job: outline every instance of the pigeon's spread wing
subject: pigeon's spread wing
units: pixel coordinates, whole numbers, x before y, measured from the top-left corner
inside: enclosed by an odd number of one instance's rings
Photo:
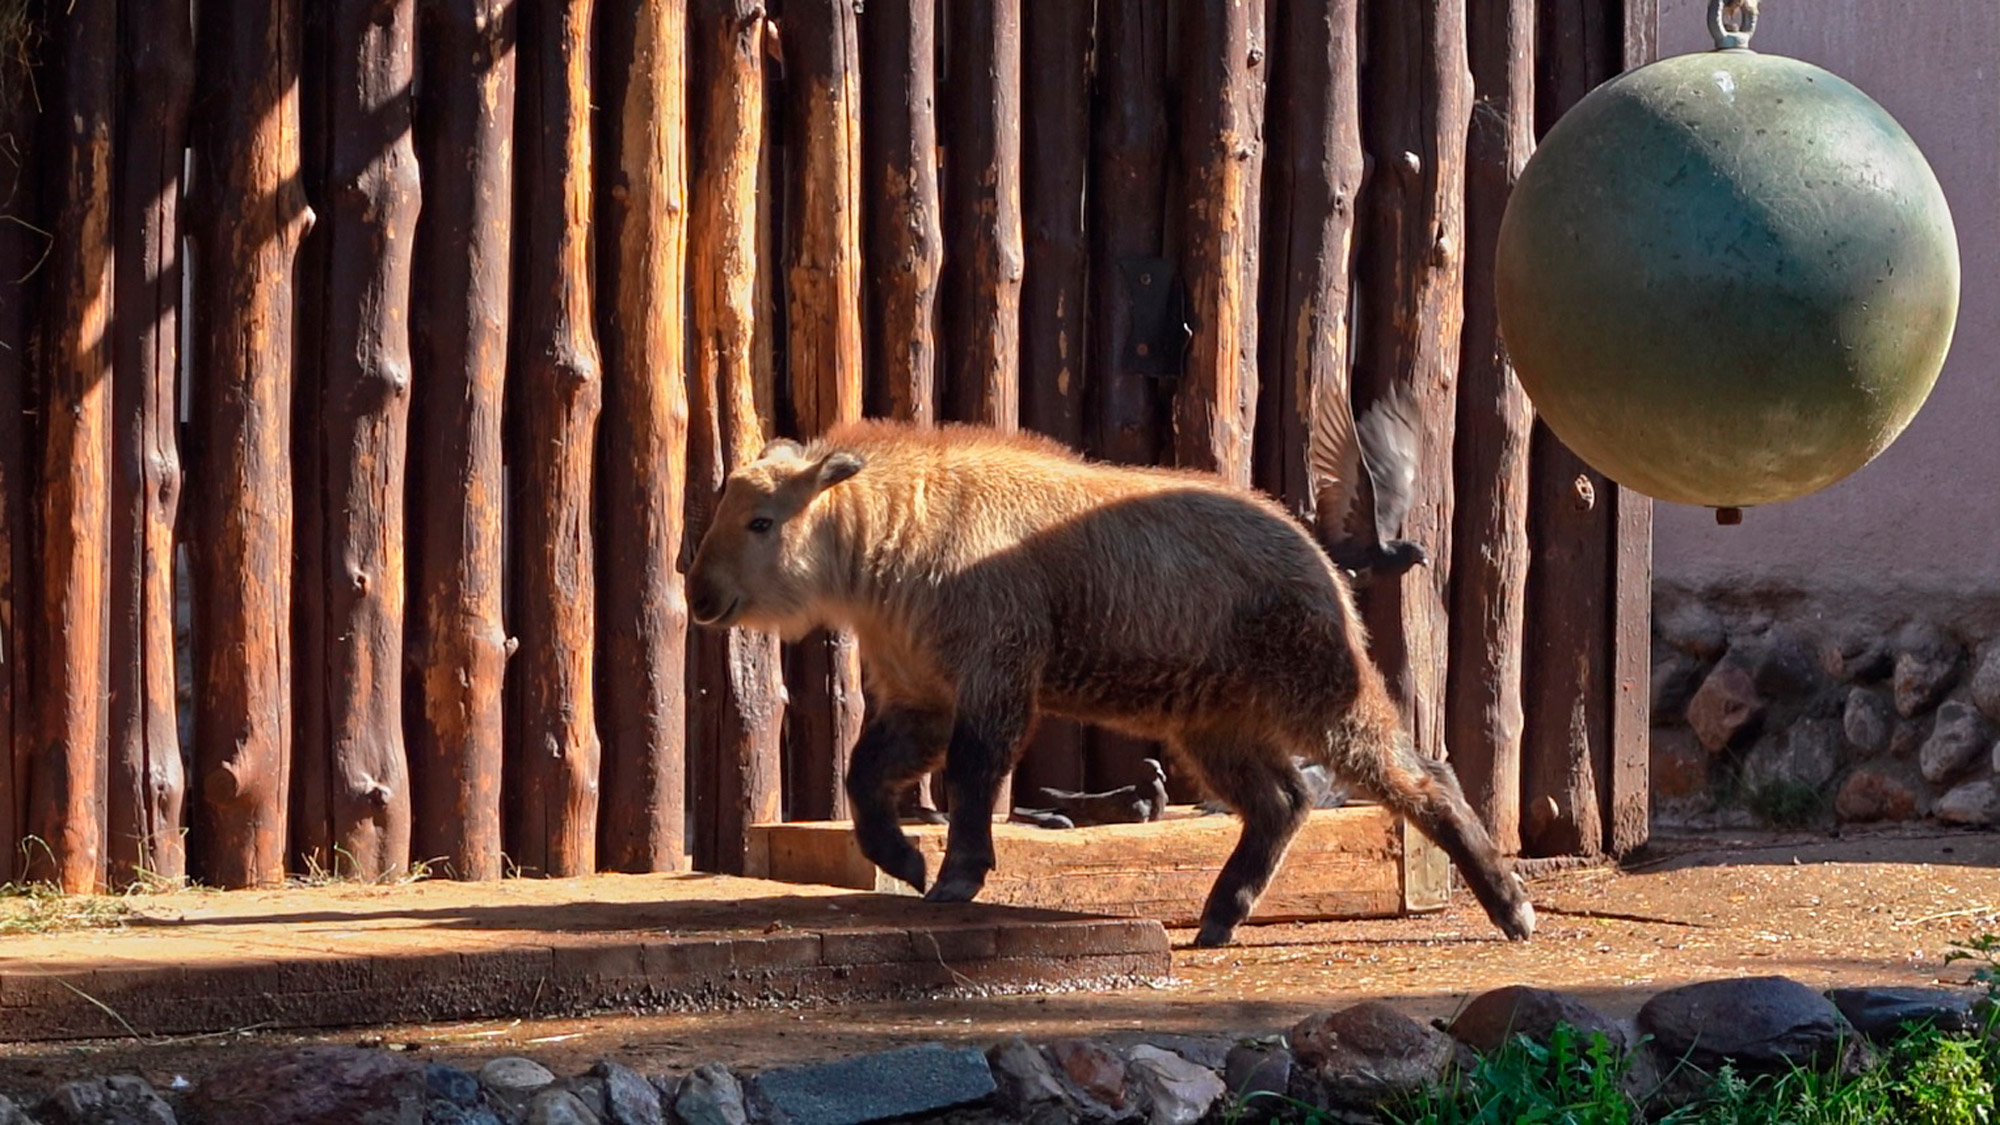
[[[1399,384],[1366,411],[1358,426],[1360,451],[1373,488],[1375,534],[1379,542],[1386,543],[1401,536],[1402,526],[1413,500],[1418,454],[1418,420],[1415,404],[1407,386]]]
[[[1352,535],[1353,517],[1360,485],[1361,451],[1349,394],[1349,379],[1344,371],[1320,380],[1312,389],[1307,450],[1308,477],[1321,528],[1335,534]]]

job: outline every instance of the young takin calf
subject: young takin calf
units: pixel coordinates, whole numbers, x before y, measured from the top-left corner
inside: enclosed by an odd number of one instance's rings
[[[1536,922],[1531,904],[1466,801],[1450,767],[1417,754],[1371,660],[1348,588],[1306,530],[1273,501],[1203,473],[1091,463],[1049,440],[981,429],[866,422],[840,426],[806,448],[781,439],[731,474],[688,576],[690,612],[702,626],[764,628],[794,641],[818,626],[853,629],[874,700],[846,775],[859,847],[882,870],[924,891],[926,863],[898,825],[897,798],[941,760],[951,805],[946,852],[928,900],[970,901],[994,866],[991,817],[997,793],[1040,714],[1054,714],[1160,740],[1242,818],[1242,834],[1206,901],[1197,945],[1225,945],[1259,899],[1313,802],[1292,756],[1316,761],[1409,819],[1449,854],[1496,925],[1511,938],[1527,939]]]

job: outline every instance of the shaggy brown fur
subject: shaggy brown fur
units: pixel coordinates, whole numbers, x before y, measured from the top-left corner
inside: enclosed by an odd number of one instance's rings
[[[1532,934],[1534,910],[1467,803],[1450,768],[1416,753],[1373,663],[1347,587],[1312,537],[1273,501],[1200,473],[1090,463],[1052,441],[982,429],[867,422],[841,426],[807,448],[781,440],[732,473],[689,574],[690,611],[700,624],[768,629],[794,639],[819,626],[851,627],[857,636],[874,701],[847,775],[859,845],[881,869],[924,890],[926,865],[896,822],[896,798],[942,760],[951,809],[945,857],[927,899],[959,902],[976,896],[993,864],[991,816],[998,790],[1041,713],[1065,716],[1161,740],[1243,819],[1242,836],[1208,897],[1197,945],[1226,945],[1265,888],[1312,803],[1292,755],[1318,761],[1408,818],[1448,852],[1499,929],[1519,940]]]

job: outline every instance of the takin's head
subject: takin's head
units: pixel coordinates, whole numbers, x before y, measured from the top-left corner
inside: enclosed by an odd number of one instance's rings
[[[752,462],[741,465],[728,476],[709,527],[696,552],[687,580],[690,613],[697,624],[718,629],[739,625],[796,638],[821,623],[812,619],[815,575],[822,571],[823,538],[815,533],[811,509],[824,492],[859,473],[865,461],[856,453],[834,450],[809,459],[799,443],[782,438],[769,443]]]

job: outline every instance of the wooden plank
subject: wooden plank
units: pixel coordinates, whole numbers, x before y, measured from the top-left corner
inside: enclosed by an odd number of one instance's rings
[[[1262,0],[1184,0],[1180,33],[1181,166],[1185,180],[1180,254],[1193,330],[1186,365],[1174,396],[1175,461],[1180,465],[1214,471],[1237,485],[1250,485],[1258,389],[1256,300],[1264,74]]]
[[[1360,133],[1357,20],[1359,0],[1306,0],[1275,5],[1268,131],[1270,138],[1262,283],[1266,330],[1259,337],[1260,356],[1271,381],[1260,396],[1255,454],[1257,486],[1281,499],[1301,517],[1312,517],[1314,504],[1306,457],[1314,389],[1329,380],[1348,386],[1352,360],[1348,318],[1356,208],[1365,169]]]
[[[27,854],[26,877],[58,883],[69,892],[94,892],[104,881],[108,747],[108,578],[114,261],[113,138],[117,90],[114,54],[103,49],[117,37],[116,0],[78,0],[53,20],[52,51],[60,75],[48,172],[56,237],[49,257],[43,345],[47,365],[41,503],[43,569],[41,587],[40,740],[31,766],[29,828],[37,839]]]
[[[1493,287],[1498,230],[1511,188],[1534,148],[1534,0],[1471,0],[1469,15],[1470,60],[1478,105],[1467,140],[1465,322],[1461,361],[1455,476],[1454,550],[1445,734],[1454,766],[1469,799],[1503,853],[1520,850],[1522,702],[1522,650],[1529,553],[1527,536],[1529,447],[1534,412],[1500,342]]]
[[[110,564],[110,711],[107,852],[110,885],[118,889],[140,882],[177,882],[185,876],[185,844],[180,830],[185,783],[178,736],[173,611],[174,535],[181,479],[178,442],[181,287],[183,280],[179,214],[194,65],[192,13],[187,5],[157,0],[134,0],[119,28],[129,65],[123,76],[118,146],[116,314],[113,329],[113,438]]]
[[[1449,902],[1452,872],[1450,859],[1444,851],[1404,819],[1399,819],[1397,825],[1399,844],[1400,905],[1405,913],[1431,912],[1445,908]]]
[[[867,413],[927,423],[934,420],[937,373],[936,305],[943,258],[937,158],[935,0],[873,0],[860,13],[864,166],[868,327],[865,402]]]
[[[195,597],[201,626],[196,632],[195,804],[190,870],[211,885],[233,888],[283,879],[291,735],[291,433],[293,278],[296,252],[313,219],[300,187],[298,3],[294,0],[201,9],[197,26],[196,106],[192,140],[195,163],[210,186],[196,195],[195,230],[201,253],[192,296],[197,385],[190,428],[202,434],[193,469],[201,484],[193,496]]]
[[[484,881],[502,876],[501,795],[505,667],[514,647],[503,625],[502,420],[509,316],[515,100],[515,7],[507,0],[451,0],[423,7],[424,85],[434,95],[418,99],[415,130],[426,201],[417,226],[412,328],[421,372],[412,395],[415,477],[409,519],[414,532],[411,564],[417,612],[412,631],[413,681],[408,692],[415,854],[454,878]]]
[[[411,85],[415,72],[415,0],[346,0],[330,9],[330,35],[314,45],[324,51],[330,149],[323,220],[328,266],[319,375],[324,590],[304,590],[298,596],[323,600],[326,648],[311,668],[325,675],[325,759],[298,765],[326,770],[326,807],[298,813],[327,816],[328,870],[369,880],[402,873],[410,862],[411,802],[401,703],[405,585],[404,529],[411,356],[407,313],[415,224],[421,203],[411,125]]]
[[[1363,597],[1375,656],[1402,704],[1418,749],[1434,759],[1445,756],[1444,715],[1453,496],[1451,462],[1463,303],[1465,133],[1471,108],[1471,80],[1466,53],[1464,0],[1375,0],[1366,10],[1367,57],[1375,61],[1363,74],[1363,136],[1375,168],[1364,197],[1359,277],[1366,293],[1357,330],[1357,412],[1398,386],[1410,395],[1420,421],[1414,498],[1402,534],[1427,547],[1433,564],[1412,570],[1398,582],[1377,582]]]
[[[599,200],[598,255],[606,403],[599,501],[601,690],[605,705],[600,868],[634,873],[678,870],[684,855],[687,612],[680,558],[685,516],[688,409],[685,345],[686,201],[685,11],[678,2],[655,1],[606,9],[597,32],[599,104],[607,108]]]
[[[35,278],[52,244],[39,208],[41,159],[0,160],[0,202],[20,222],[0,222],[0,883],[17,881],[24,856],[19,847],[27,831],[28,767],[34,745],[31,664],[36,618],[33,592],[37,587],[31,506],[36,439],[32,422],[38,374],[32,361],[40,281]],[[38,65],[41,42],[25,43],[26,50],[0,57],[0,133],[23,138],[40,137],[38,101],[27,92],[47,78]],[[31,27],[41,27],[39,8],[30,7]]]
[[[1611,554],[1612,575],[1610,641],[1612,654],[1611,761],[1604,791],[1605,849],[1615,856],[1624,856],[1646,844],[1650,834],[1650,688],[1652,561],[1652,501],[1648,496],[1614,485]],[[1628,70],[1652,61],[1657,55],[1658,0],[1626,0],[1622,68]]]
[[[943,397],[948,418],[1013,430],[1019,423],[1018,364],[1023,253],[1020,202],[1021,115],[1020,88],[1021,67],[1020,0],[963,0],[951,6],[948,84],[944,97],[950,119],[945,164],[945,231],[953,252],[945,258],[943,280],[947,366]]]
[[[509,855],[528,872],[557,877],[591,873],[596,867],[600,753],[591,667],[596,625],[591,519],[593,445],[602,397],[601,365],[592,312],[589,244],[593,193],[588,66],[592,0],[535,0],[520,5],[519,126],[520,233],[516,301],[516,444],[508,462],[516,472],[510,520],[516,622],[521,645],[510,680],[507,736],[518,773],[511,778]]]
[[[690,387],[689,544],[704,534],[729,466],[755,455],[770,434],[770,322],[759,310],[759,186],[765,147],[764,70],[768,29],[759,0],[702,0],[691,7],[689,39],[695,89],[702,101],[692,147],[699,153],[690,187],[693,221],[689,232],[694,374]],[[779,754],[784,705],[777,640],[766,635],[734,629],[695,633],[690,669],[690,757],[695,820],[694,865],[703,870],[736,873],[746,862],[750,824],[779,819]]]
[[[996,865],[978,899],[981,903],[1076,910],[1112,916],[1150,918],[1175,928],[1196,925],[1207,894],[1241,830],[1233,816],[1204,816],[1183,805],[1158,822],[1051,830],[1016,824],[994,824]],[[1293,842],[1274,880],[1250,917],[1257,922],[1396,916],[1404,911],[1406,890],[1404,830],[1398,817],[1377,806],[1357,805],[1314,812]],[[760,857],[770,878],[913,896],[914,890],[879,871],[861,854],[845,821],[757,825]],[[918,824],[905,829],[934,871],[942,856],[947,828]],[[1419,874],[1408,892],[1417,909],[1434,909],[1438,895],[1434,874]],[[1438,865],[1423,857],[1417,870],[1427,873]]]
[[[794,152],[789,264],[788,371],[791,404],[799,438],[812,438],[832,426],[861,417],[863,388],[862,309],[860,52],[855,10],[850,0],[788,0],[784,9],[787,105]],[[851,632],[817,632],[791,647],[788,656],[790,752],[792,767],[791,816],[816,819],[846,815],[845,768],[862,725],[863,698],[858,650]]]
[[[1093,5],[1086,3],[1027,5],[1023,11],[1022,149],[1033,156],[1021,165],[1025,263],[1021,294],[1021,425],[1078,448],[1085,444],[1085,326],[1089,262],[1084,210],[1089,151]],[[1013,776],[1013,803],[1032,802],[1030,795],[1039,785],[1074,790],[1083,787],[1086,727],[1068,720],[1045,718],[1038,726]]]

